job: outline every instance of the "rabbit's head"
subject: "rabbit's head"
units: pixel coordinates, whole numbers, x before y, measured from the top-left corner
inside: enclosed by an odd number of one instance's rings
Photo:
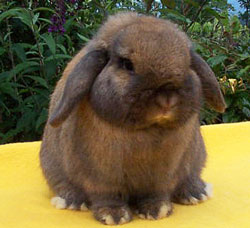
[[[173,127],[184,123],[194,114],[199,112],[202,98],[217,111],[223,112],[225,108],[224,100],[215,77],[210,68],[199,55],[192,50],[190,41],[183,32],[179,31],[175,25],[167,21],[147,16],[139,16],[133,13],[124,13],[110,17],[86,48],[86,53],[73,68],[68,76],[62,97],[49,120],[52,125],[57,125],[64,121],[81,99],[87,96],[90,104],[98,116],[111,124],[124,127],[137,128],[145,128],[153,125],[157,125]]]

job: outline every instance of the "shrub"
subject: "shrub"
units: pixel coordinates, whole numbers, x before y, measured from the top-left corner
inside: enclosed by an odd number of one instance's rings
[[[54,1],[28,0],[26,1],[6,1],[0,3],[0,87],[0,143],[39,140],[42,134],[43,128],[47,118],[48,102],[56,82],[60,77],[66,64],[72,57],[93,35],[102,22],[108,15],[120,10],[131,10],[173,20],[192,38],[195,48],[212,67],[218,78],[228,106],[227,111],[223,114],[218,114],[205,108],[200,121],[204,124],[242,121],[250,119],[250,92],[249,83],[250,59],[249,48],[250,44],[249,29],[242,25],[236,16],[232,17],[228,14],[229,5],[220,0],[220,5],[212,1],[194,1],[190,0],[180,1],[129,1],[97,0],[89,1],[72,0],[64,1],[60,0]]]

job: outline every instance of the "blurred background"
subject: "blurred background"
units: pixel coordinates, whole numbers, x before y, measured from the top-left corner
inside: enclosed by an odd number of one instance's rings
[[[41,0],[7,1],[1,0],[0,5],[0,144],[14,142],[40,140],[47,117],[50,96],[56,83],[62,74],[66,64],[93,35],[107,16],[118,11],[129,10],[171,20],[178,24],[181,29],[186,32],[193,41],[195,49],[208,63],[215,73],[225,97],[228,108],[225,113],[221,114],[216,113],[204,107],[201,117],[201,124],[209,124],[235,122],[250,120],[250,0],[175,0],[147,0],[143,1],[113,0]]]

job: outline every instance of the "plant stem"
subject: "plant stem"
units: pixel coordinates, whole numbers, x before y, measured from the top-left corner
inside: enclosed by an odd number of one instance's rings
[[[40,61],[39,60],[40,68],[40,73],[41,73],[43,78],[46,79],[45,74],[46,76],[45,72],[44,65],[44,58],[41,52],[40,45],[39,47],[39,42],[37,38],[39,37],[39,35],[34,27],[33,21],[32,23],[32,30],[35,40],[37,48]],[[32,14],[30,9],[29,12],[32,19]]]
[[[9,35],[8,37],[9,41],[8,39],[9,43],[9,56],[11,61],[12,69],[16,68],[15,67],[15,64],[13,54],[12,47],[11,32],[9,21],[9,19],[6,20],[7,27],[7,31]],[[14,80],[16,83],[16,74],[14,74]]]
[[[6,23],[7,27],[7,31],[9,35],[8,34],[9,48],[9,57],[11,61],[12,70],[13,69],[15,68],[15,64],[13,55],[12,46],[11,31],[11,25],[9,24],[9,20],[7,17]],[[14,74],[14,82],[18,81],[17,80],[16,74]],[[15,91],[18,96],[18,90],[15,86]]]

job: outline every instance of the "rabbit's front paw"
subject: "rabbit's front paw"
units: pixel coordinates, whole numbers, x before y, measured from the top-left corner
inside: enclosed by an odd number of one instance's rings
[[[190,185],[188,186],[183,187],[182,190],[175,194],[174,198],[174,202],[187,205],[194,205],[205,201],[212,197],[212,185],[208,183],[204,183],[202,188],[200,185],[190,187]]]
[[[139,217],[143,219],[155,220],[167,217],[172,213],[172,208],[173,208],[171,203],[167,201],[155,201],[157,202],[152,202],[144,203],[138,206],[138,210],[135,212],[137,212]]]
[[[97,220],[106,225],[119,225],[127,223],[132,220],[132,215],[130,211],[126,206],[121,206],[123,207],[102,207],[95,210],[94,211],[94,215]]]
[[[59,196],[56,196],[51,199],[51,204],[57,208],[58,209],[66,209],[77,210],[86,211],[88,210],[85,203],[84,202],[78,203],[80,202],[73,202],[75,201],[70,202],[63,198]]]

